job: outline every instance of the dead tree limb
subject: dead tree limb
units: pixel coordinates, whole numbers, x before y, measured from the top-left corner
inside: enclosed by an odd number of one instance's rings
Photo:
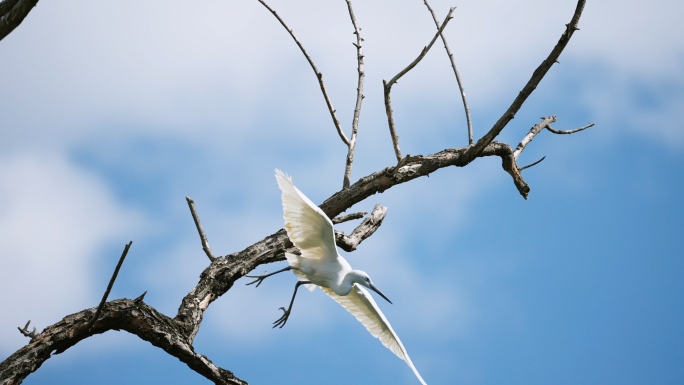
[[[122,265],[127,255],[131,245],[133,244],[131,240],[125,247],[122,253],[116,266],[112,276],[99,305],[95,313],[91,319],[88,323],[86,327],[89,331],[93,325],[96,321],[104,307],[108,297]]]
[[[347,0],[346,2],[356,38],[355,46],[357,51],[357,70],[358,74],[357,93],[355,108],[353,113],[351,138],[348,143],[348,153],[346,159],[345,171],[343,181],[343,188],[349,187],[353,162],[358,130],[359,120],[362,104],[364,98],[363,91],[363,87],[365,78],[364,65],[364,57],[362,49],[363,38],[361,36],[361,29],[358,25],[352,7],[351,1]]]
[[[454,56],[443,33],[440,33],[440,37],[442,41],[451,64],[451,66],[455,76],[460,93],[465,113],[467,126],[468,141],[469,145],[474,143],[472,122],[465,92],[464,87],[462,83],[461,78],[456,66]],[[424,0],[424,3],[428,9],[437,28],[440,29],[440,24],[433,9],[429,4],[427,0]]]
[[[343,216],[339,216],[332,219],[333,224],[343,223],[348,221],[363,218],[366,214],[367,216],[367,212],[359,212],[355,213],[349,214]]]
[[[208,244],[208,240],[202,227],[201,222],[195,208],[195,202],[191,198],[186,196],[186,200],[188,204],[190,211],[199,234],[203,250],[211,262],[215,259],[215,257]]]
[[[264,0],[258,0],[261,4],[273,14],[280,23],[288,32],[302,52],[315,74],[324,97],[327,106],[338,134],[347,147],[350,145],[350,141],[346,136],[343,131],[335,109],[334,109],[323,80],[323,74],[318,69],[300,41],[298,40],[293,31],[277,13],[277,12],[270,7]]]
[[[336,231],[335,237],[337,246],[348,252],[354,251],[361,242],[375,233],[382,223],[386,215],[387,208],[379,204],[376,204],[372,212],[360,225],[355,228],[349,236],[344,235],[344,233]]]
[[[557,62],[558,58],[569,42],[575,31],[579,29],[578,24],[586,2],[585,0],[579,0],[570,23],[566,24],[566,28],[556,45],[548,56],[538,67],[533,73],[532,76],[514,100],[510,106],[487,133],[477,141],[475,145],[469,146],[465,154],[466,159],[472,160],[491,143],[514,117],[526,100],[536,88],[553,64]]]
[[[54,354],[60,354],[86,338],[112,330],[124,330],[148,342],[180,360],[193,370],[216,384],[237,385],[246,385],[247,383],[235,377],[233,373],[217,366],[206,357],[195,352],[191,342],[183,337],[183,330],[179,328],[175,321],[142,302],[136,303],[129,299],[118,299],[107,303],[96,323],[89,330],[87,326],[97,309],[92,308],[70,315],[44,330],[28,344],[17,351],[0,364],[0,383],[8,385],[19,384],[31,373],[38,369],[42,364]]]
[[[0,3],[0,41],[8,35],[21,24],[29,13],[37,4],[39,0],[5,0]]]
[[[388,82],[383,79],[384,95],[385,107],[392,143],[398,163],[402,157],[396,132],[391,105],[390,95],[392,86],[403,76],[416,66],[425,56],[434,44],[436,40],[442,33],[451,18],[455,8],[451,8],[447,16],[439,29],[428,45],[423,48],[417,58],[413,61],[396,75]]]
[[[37,334],[28,331],[28,323],[20,332],[33,337],[30,343],[0,363],[0,384],[18,384],[53,354],[62,353],[85,338],[111,330],[125,330],[175,356],[193,370],[217,384],[247,384],[231,372],[216,366],[206,357],[194,352],[193,342],[202,322],[204,313],[211,303],[228,291],[237,280],[262,264],[284,260],[285,252],[296,253],[296,249],[281,229],[242,251],[218,258],[210,259],[210,263],[201,274],[198,283],[182,300],[178,312],[173,319],[143,302],[143,295],[134,300],[122,299],[111,301],[100,307],[101,315],[95,316],[98,310],[91,308],[68,316]],[[433,154],[401,157],[396,132],[392,132],[397,164],[368,175],[338,191],[319,206],[331,219],[373,195],[450,166],[463,167],[480,157],[496,156],[501,158],[502,168],[510,175],[517,190],[526,199],[531,189],[523,178],[515,159],[538,132],[531,135],[519,150],[494,140],[513,117],[559,56],[576,30],[586,0],[579,0],[571,21],[555,47],[544,62],[539,66],[513,103],[489,131],[475,143],[461,148],[449,148]],[[371,214],[348,236],[336,235],[338,246],[352,249],[377,230],[386,214],[385,208],[377,205]],[[385,84],[386,111],[393,131],[391,107],[389,101],[389,89],[404,74],[416,65],[442,33],[453,12],[453,7],[444,22],[440,25],[436,35],[415,61]],[[340,137],[349,146],[351,142],[342,131],[324,87],[321,75],[300,43],[278,15],[261,0],[259,0],[285,27],[303,52],[316,74]],[[358,111],[362,97],[362,67],[361,36],[357,33],[357,56],[360,72],[357,99]],[[22,0],[5,0],[0,5],[0,10],[11,10],[2,15],[3,19],[21,4],[29,3]],[[585,129],[591,124],[576,130],[562,131],[550,128],[551,121],[543,121],[540,125],[557,134],[566,134]],[[361,29],[352,21],[358,33]],[[350,16],[354,19],[349,1]],[[201,239],[203,231],[198,227]]]

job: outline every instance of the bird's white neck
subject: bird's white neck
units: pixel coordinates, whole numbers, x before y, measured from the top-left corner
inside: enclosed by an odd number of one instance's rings
[[[363,285],[364,281],[363,276],[359,274],[359,272],[355,270],[350,270],[344,277],[336,292],[336,294],[345,296],[348,295],[353,288],[354,283],[358,283]]]

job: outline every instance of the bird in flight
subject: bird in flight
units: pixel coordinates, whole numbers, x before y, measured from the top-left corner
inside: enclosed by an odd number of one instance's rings
[[[304,285],[312,292],[318,285],[329,296],[336,301],[359,320],[373,336],[377,338],[398,357],[406,362],[423,385],[427,385],[410,359],[405,348],[380,309],[366,288],[371,289],[387,301],[392,303],[373,283],[368,274],[360,270],[353,270],[349,264],[337,251],[332,222],[323,211],[295,187],[290,177],[276,168],[275,174],[278,185],[282,192],[282,200],[285,229],[292,243],[301,251],[301,255],[285,253],[289,266],[275,272],[258,276],[246,276],[257,279],[247,284],[261,284],[265,278],[286,271],[291,270],[298,279],[288,308],[280,307],[284,314],[274,322],[274,327],[283,327],[289,318],[299,285]]]

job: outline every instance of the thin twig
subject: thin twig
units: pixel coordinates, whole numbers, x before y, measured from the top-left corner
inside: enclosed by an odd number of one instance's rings
[[[99,316],[106,302],[108,295],[109,295],[120,269],[129,250],[132,244],[131,240],[125,247],[119,260],[112,276],[106,290],[100,303],[94,315],[86,326],[86,330],[90,330],[93,325]]]
[[[367,213],[368,212],[357,212],[359,213],[354,213],[342,216],[336,217],[332,219],[333,224],[337,224],[345,222],[352,220],[363,218]]]
[[[568,130],[558,130],[551,127],[550,125],[546,127],[549,131],[555,134],[571,134],[582,131],[595,125],[593,124],[595,123],[591,123],[587,125],[576,129]]]
[[[528,168],[532,167],[538,164],[544,160],[545,160],[546,156],[543,156],[542,158],[537,161],[523,167],[519,168],[519,171],[521,171]]]
[[[552,123],[556,121],[556,116],[552,116],[548,117],[542,117],[542,122],[535,124],[521,141],[514,151],[513,155],[516,160],[520,154],[524,149],[532,140],[535,136],[545,128]]]
[[[473,135],[472,123],[470,113],[464,88],[458,71],[455,62],[454,56],[450,49],[444,34],[440,34],[443,43],[446,51],[450,60],[451,65],[455,75],[461,96],[462,101],[465,112],[466,119],[467,123],[467,128],[469,144],[473,144],[474,140]],[[435,13],[429,4],[427,0],[424,0],[424,3],[428,9],[432,16],[434,23],[439,30],[440,25],[437,18]]]
[[[23,328],[18,327],[19,330],[23,335],[32,339],[36,337],[38,335],[36,327],[34,326],[32,331],[29,331],[28,328],[30,324],[30,319]]]
[[[338,118],[337,119],[336,111],[333,107],[325,86],[323,80],[323,74],[319,71],[299,40],[295,36],[292,29],[288,27],[284,21],[270,6],[266,4],[264,0],[257,0],[274,15],[280,23],[288,32],[298,46],[313,70],[319,83],[321,90],[337,131],[340,137],[348,147],[351,143],[344,133]]]
[[[526,100],[536,88],[554,63],[556,63],[560,55],[566,47],[575,31],[579,29],[578,25],[586,0],[579,0],[570,23],[566,24],[566,27],[555,47],[547,57],[537,68],[533,73],[531,77],[510,106],[487,133],[478,140],[475,144],[470,146],[466,151],[464,161],[469,162],[476,158],[480,152],[484,150],[499,134],[514,117]]]
[[[196,211],[194,201],[190,197],[186,196],[186,200],[188,204],[192,216],[200,237],[203,249],[208,258],[212,261],[216,259],[211,250],[209,246],[207,238],[204,232],[198,215]]]
[[[348,152],[346,160],[345,172],[343,180],[343,188],[349,187],[350,183],[356,141],[358,129],[359,119],[362,103],[364,98],[363,91],[363,85],[365,78],[364,65],[362,47],[363,39],[361,36],[361,29],[357,24],[350,0],[346,0],[349,13],[354,29],[354,33],[356,36],[356,42],[354,45],[357,50],[357,69],[358,73],[357,94],[356,103],[353,116],[352,125],[352,131],[351,138],[348,144]]]
[[[143,301],[145,296],[147,292],[148,291],[144,291],[140,296],[136,297],[133,301],[135,304],[139,304]]]
[[[391,106],[390,94],[392,86],[404,75],[416,66],[425,56],[437,39],[441,34],[451,18],[455,8],[451,7],[447,16],[435,35],[427,46],[423,48],[423,49],[416,59],[396,75],[388,82],[383,79],[385,105],[388,122],[394,148],[397,159],[398,163],[402,157],[398,142],[398,137],[396,133]]]

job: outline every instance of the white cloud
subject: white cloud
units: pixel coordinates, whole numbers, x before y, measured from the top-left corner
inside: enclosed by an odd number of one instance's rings
[[[9,60],[0,62],[0,70],[13,75],[4,81],[0,94],[10,115],[5,116],[8,139],[15,145],[70,145],[97,133],[103,125],[116,123],[118,135],[127,136],[143,133],[212,138],[234,143],[238,136],[256,135],[251,129],[266,111],[273,111],[268,102],[283,104],[276,112],[283,118],[301,117],[300,129],[333,132],[313,74],[292,40],[274,18],[259,3],[212,1],[199,8],[164,2],[147,2],[107,1],[85,6],[75,0],[57,4],[45,3],[34,10],[19,29],[3,41],[3,51]],[[529,1],[525,3],[432,0],[432,5],[441,20],[450,6],[458,6],[447,33],[461,71],[474,114],[507,104],[556,42],[573,11],[576,2]],[[591,2],[586,7],[580,28],[560,62],[569,57],[601,62],[625,80],[681,72],[682,47],[677,17],[682,7],[678,2],[663,0],[645,7],[626,7],[615,1]],[[383,123],[381,79],[388,79],[410,62],[433,35],[432,20],[421,2],[405,1],[389,6],[385,2],[371,1],[356,4],[356,14],[365,38],[366,70],[366,105],[361,122]],[[351,26],[344,4],[274,1],[271,5],[289,22],[324,74],[333,102],[347,128],[355,93],[355,56]],[[438,100],[453,100],[455,85],[443,48],[438,43],[424,61],[395,87],[396,102],[433,104]],[[612,87],[598,79],[598,87]],[[631,107],[619,105],[620,112]],[[553,71],[567,71],[561,66]]]
[[[30,319],[39,331],[72,312],[96,305],[105,284],[93,281],[93,267],[106,244],[114,241],[124,243],[141,223],[141,218],[135,213],[120,206],[112,197],[102,182],[76,168],[59,155],[42,153],[25,154],[0,158],[0,257],[0,292],[5,293],[0,300],[0,306],[4,309],[0,334],[3,349],[14,349],[27,342],[15,328]]]

